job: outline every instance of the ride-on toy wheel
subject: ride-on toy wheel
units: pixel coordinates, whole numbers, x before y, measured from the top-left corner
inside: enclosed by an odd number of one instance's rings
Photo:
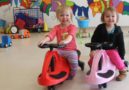
[[[12,42],[8,45],[12,46]]]
[[[5,44],[5,48],[9,47],[8,46],[8,44]]]
[[[50,86],[49,85],[48,90],[55,90],[55,86]]]
[[[14,39],[15,38],[12,34],[11,38]]]
[[[22,39],[25,37],[22,35],[19,37]]]
[[[107,83],[103,83],[105,84],[99,84],[98,86],[101,90],[102,86],[103,88],[107,88]]]

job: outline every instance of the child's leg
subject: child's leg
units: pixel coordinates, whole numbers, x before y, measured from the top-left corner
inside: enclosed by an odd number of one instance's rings
[[[117,81],[119,81],[123,80],[126,76],[125,64],[124,63],[119,55],[119,53],[115,50],[106,50],[107,53],[110,58],[111,61],[116,67],[119,71],[119,74],[116,78]]]
[[[114,49],[110,50],[106,50],[107,53],[110,58],[111,62],[115,65],[118,70],[124,70],[125,68],[125,67],[124,63],[119,55],[120,54],[116,51],[118,50],[112,50]]]
[[[80,50],[75,50],[77,51],[78,59],[78,64],[82,71],[84,71],[85,62],[84,64],[84,62],[80,60],[80,56],[81,54]]]
[[[59,54],[67,59],[70,65],[71,71],[70,73],[71,79],[76,75],[78,66],[78,56],[76,51],[70,51],[58,50]]]
[[[92,58],[91,56],[88,62],[89,67],[91,68],[93,60],[93,56]]]

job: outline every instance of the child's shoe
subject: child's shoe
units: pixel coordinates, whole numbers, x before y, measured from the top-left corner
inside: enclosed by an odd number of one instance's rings
[[[70,74],[66,80],[72,80],[73,78],[72,74],[71,76]]]
[[[119,71],[119,75],[116,77],[116,81],[121,81],[126,78],[127,74],[127,71],[125,70],[121,71]]]
[[[129,62],[125,60],[124,63],[126,67],[127,72],[129,72],[129,68],[128,65],[129,67]]]
[[[85,63],[79,60],[78,61],[79,67],[80,67],[83,72],[84,70]]]

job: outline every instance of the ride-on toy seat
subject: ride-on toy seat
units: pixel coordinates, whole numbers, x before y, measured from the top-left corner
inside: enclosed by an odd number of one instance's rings
[[[90,72],[86,75],[86,79],[87,83],[95,85],[98,85],[99,88],[103,87],[106,88],[107,86],[107,84],[106,83],[110,81],[114,78],[115,74],[116,68],[111,62],[105,50],[102,49],[106,47],[111,47],[112,45],[112,43],[88,43],[84,45],[87,47],[89,47],[95,50],[96,50],[96,52],[93,58],[92,66],[91,67]]]

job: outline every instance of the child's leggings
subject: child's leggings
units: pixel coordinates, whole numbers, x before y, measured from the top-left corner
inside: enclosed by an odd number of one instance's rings
[[[110,49],[112,50],[106,50],[106,52],[109,57],[111,61],[116,67],[119,71],[120,69],[120,71],[125,69],[125,65],[123,61],[119,55],[118,51],[114,49]],[[89,66],[91,67],[93,59],[93,57],[89,59],[91,60],[88,61]]]
[[[78,58],[77,51],[75,50],[65,51],[67,50],[58,50],[60,49],[57,50],[59,54],[60,55],[67,59],[70,65],[71,70],[70,75],[74,77],[76,75],[78,66]]]

